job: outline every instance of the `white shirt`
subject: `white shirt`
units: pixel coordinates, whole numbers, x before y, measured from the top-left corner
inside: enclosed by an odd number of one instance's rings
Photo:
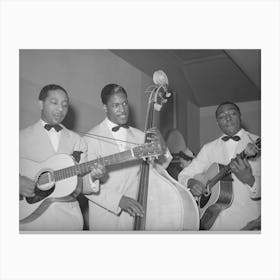
[[[51,142],[53,146],[55,151],[57,151],[58,150],[59,142],[61,134],[61,129],[58,133],[54,128],[52,128],[48,131],[46,128],[45,130],[48,135]],[[47,124],[46,122],[41,119],[41,120],[43,127]]]
[[[118,124],[116,124],[111,121],[107,118],[105,119],[108,126],[113,135],[114,139],[115,139],[118,146],[120,150],[121,151],[125,151],[127,148],[126,144],[128,132],[128,129],[126,128],[120,127],[118,131],[112,131],[112,128],[116,126],[118,126]],[[119,141],[120,140],[122,141]]]
[[[234,158],[236,153],[235,153],[238,143],[239,142],[232,139],[229,139],[229,140],[225,142],[227,151],[228,153],[229,159],[230,159]],[[243,133],[244,133],[244,129],[242,129],[236,134],[235,135],[240,137],[240,139]],[[222,137],[227,135],[224,134]]]

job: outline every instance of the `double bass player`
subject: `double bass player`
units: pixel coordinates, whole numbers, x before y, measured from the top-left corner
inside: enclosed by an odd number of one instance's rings
[[[137,181],[139,170],[140,161],[125,163],[112,167],[107,168],[108,173],[100,182],[100,193],[87,196],[89,203],[89,230],[132,230],[135,216],[143,216],[144,210],[141,204],[136,200],[137,194]],[[108,84],[101,90],[101,97],[106,117],[102,122],[90,130],[84,138],[88,145],[88,160],[116,153],[132,148],[138,144],[143,144],[145,133],[128,125],[129,111],[128,95],[125,89],[119,85],[115,84]],[[166,150],[163,156],[159,158],[158,163],[165,169],[168,165],[172,158],[168,150]],[[84,176],[84,184],[90,184],[90,176]],[[107,138],[105,140],[96,136],[96,134]]]

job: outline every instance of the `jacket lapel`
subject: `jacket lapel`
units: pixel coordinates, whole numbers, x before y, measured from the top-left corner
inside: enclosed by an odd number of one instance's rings
[[[39,121],[35,124],[34,129],[34,135],[35,143],[40,143],[40,147],[43,147],[43,149],[41,149],[41,155],[45,158],[46,158],[56,153],[46,131],[43,126],[41,121]]]
[[[106,122],[106,120],[104,120],[100,125],[98,131],[97,129],[97,134],[101,136],[108,137],[104,139],[101,138],[100,140],[103,152],[108,155],[108,154],[112,154],[119,153],[120,151],[119,147],[115,139]]]
[[[68,129],[66,129],[63,125],[63,130],[62,128],[61,133],[58,147],[57,152],[58,153],[64,153],[68,154],[71,147],[69,147],[71,138]]]

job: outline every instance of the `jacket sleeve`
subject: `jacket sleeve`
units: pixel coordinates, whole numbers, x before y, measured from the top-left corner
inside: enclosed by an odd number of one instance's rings
[[[172,156],[168,148],[167,148],[164,154],[159,157],[155,162],[155,168],[156,166],[156,169],[159,164],[162,168],[166,169],[169,165],[173,157]]]
[[[93,182],[91,179],[90,174],[88,174],[84,176],[83,180],[83,184],[82,193],[85,194],[86,194],[99,191],[99,180],[97,180]],[[87,143],[84,138],[80,138],[76,145],[74,153],[77,150],[81,151],[79,163],[84,163],[88,161],[88,147]],[[85,177],[87,178],[86,183],[85,182]]]
[[[251,166],[253,175],[255,179],[255,182],[253,186],[252,187],[248,186],[248,191],[249,189],[251,199],[256,200],[254,199],[259,199],[261,196],[261,158],[256,159],[258,160],[253,161],[249,161],[249,162]]]
[[[118,214],[121,210],[118,205],[120,200],[122,196],[122,194],[116,191],[115,192],[115,188],[110,188],[107,184],[106,187],[102,187],[102,183],[98,180],[94,181],[96,188],[93,193],[89,193],[85,196],[92,202],[116,214]],[[86,137],[85,136],[85,140],[87,143],[88,147],[88,151],[87,156],[88,160],[92,160],[103,156],[99,154],[99,151],[102,151],[97,140]],[[83,181],[84,186],[86,190],[90,189],[92,181],[91,182],[90,174],[87,174],[89,175],[84,176]]]
[[[208,153],[210,146],[208,145],[204,145],[200,152],[198,153],[197,157],[193,159],[190,165],[186,167],[179,173],[178,177],[178,181],[183,185],[187,187],[188,181],[189,179],[198,174],[205,172],[210,166],[212,162],[210,161]]]

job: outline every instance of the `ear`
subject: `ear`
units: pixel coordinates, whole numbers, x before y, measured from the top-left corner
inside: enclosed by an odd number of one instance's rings
[[[108,110],[107,108],[107,105],[104,104],[103,107],[106,114]]]
[[[43,108],[43,101],[41,100],[39,100],[39,107],[41,111]]]

